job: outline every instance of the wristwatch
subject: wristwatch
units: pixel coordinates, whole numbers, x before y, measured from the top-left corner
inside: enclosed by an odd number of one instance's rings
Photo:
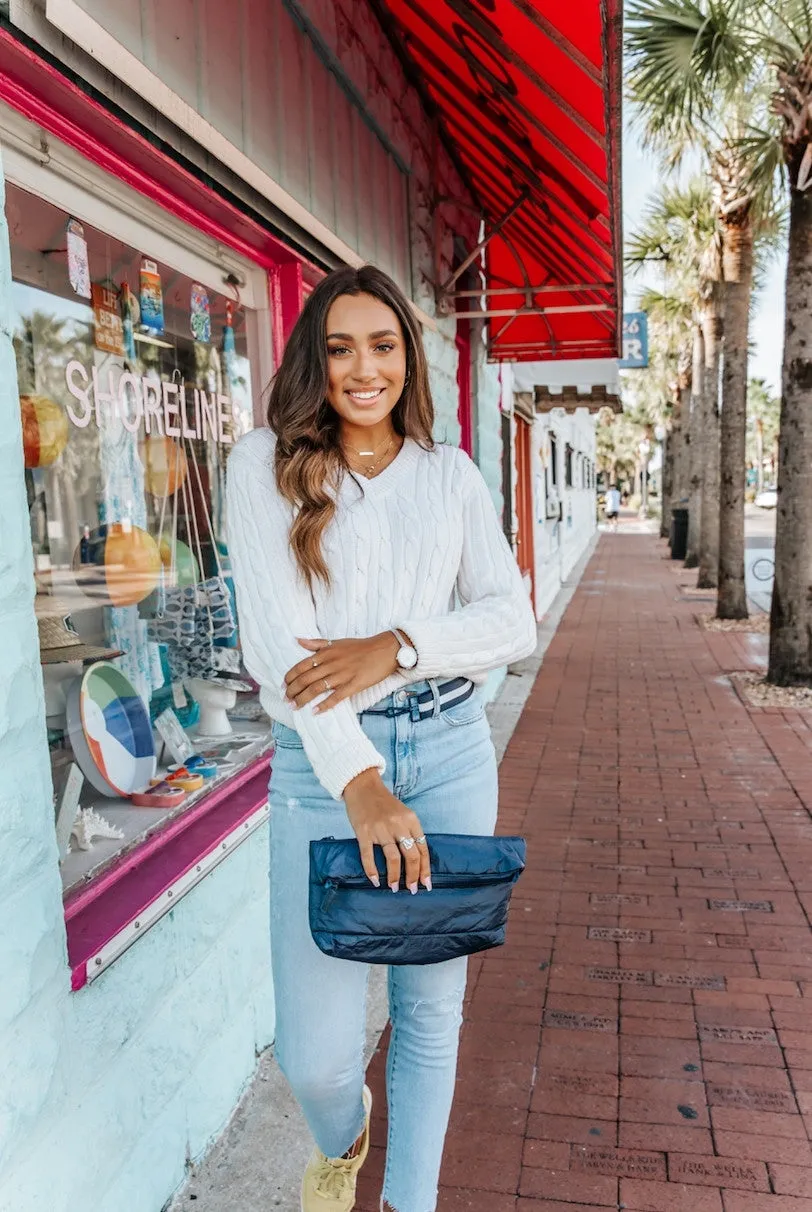
[[[390,628],[391,633],[397,639],[400,646],[396,655],[397,664],[399,669],[404,670],[411,670],[417,665],[418,659],[418,655],[416,649],[410,645],[403,634],[395,628]]]

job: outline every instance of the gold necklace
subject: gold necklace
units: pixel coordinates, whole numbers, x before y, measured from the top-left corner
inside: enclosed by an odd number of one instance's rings
[[[372,476],[377,468],[384,460],[392,448],[393,440],[391,437],[387,443],[385,448],[379,458],[373,462],[365,464],[358,470],[368,478]],[[374,452],[357,452],[354,448],[350,447],[353,452],[361,457],[365,456],[368,453],[376,453]]]
[[[387,439],[372,450],[359,450],[347,443],[348,448],[360,457],[373,457],[381,447],[387,442],[390,446],[393,439],[391,434]]]

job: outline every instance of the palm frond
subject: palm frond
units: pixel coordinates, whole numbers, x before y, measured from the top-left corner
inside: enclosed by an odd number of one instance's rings
[[[626,47],[629,63],[627,74],[630,97],[640,109],[645,125],[645,138],[657,147],[670,142],[701,141],[704,133],[713,124],[714,112],[725,98],[730,98],[743,86],[752,73],[756,57],[756,46],[742,18],[746,0],[633,0],[627,11]]]
[[[802,56],[812,40],[812,4],[807,0],[749,0],[747,16],[753,22],[758,34],[762,52],[770,61],[783,66],[791,64]]]
[[[736,153],[746,167],[748,186],[761,201],[761,208],[766,218],[771,211],[780,211],[780,199],[786,179],[786,168],[783,148],[777,125],[763,129],[751,124],[740,137],[732,142]]]
[[[646,288],[639,296],[638,305],[639,309],[645,311],[650,318],[659,323],[676,328],[684,326],[690,326],[693,318],[693,308],[691,299],[687,292],[684,294],[659,291],[653,288]]]

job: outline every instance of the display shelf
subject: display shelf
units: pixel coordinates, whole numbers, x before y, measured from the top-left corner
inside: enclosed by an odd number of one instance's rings
[[[222,769],[215,778],[207,781],[198,791],[190,793],[179,806],[171,809],[136,807],[125,799],[101,796],[86,781],[80,800],[81,807],[91,806],[112,825],[125,834],[123,839],[95,841],[89,851],[71,849],[61,864],[63,891],[67,896],[83,884],[97,877],[112,862],[131,851],[171,820],[182,815],[233,779],[243,767],[270,752],[272,745],[269,722],[266,718],[264,722],[236,720],[233,738],[205,738],[192,729],[187,733],[196,749],[205,749],[244,737],[252,738],[229,764],[222,763]],[[166,764],[161,764],[155,777],[166,773]]]
[[[132,850],[118,856],[92,880],[73,889],[65,900],[65,917],[72,990],[77,991],[99,976],[203,879],[268,820],[268,761],[266,755],[257,758],[191,806],[152,830]]]

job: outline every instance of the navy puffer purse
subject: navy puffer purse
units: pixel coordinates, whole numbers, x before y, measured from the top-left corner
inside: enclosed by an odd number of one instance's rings
[[[361,865],[358,840],[327,838],[310,842],[309,922],[315,943],[327,955],[359,962],[392,965],[422,965],[436,963],[504,944],[511,890],[525,867],[525,839],[438,833],[427,836],[431,867],[432,891],[420,888],[417,894],[394,895],[387,886],[385,858],[379,846],[374,847],[375,860],[381,879],[381,888],[373,887]]]

